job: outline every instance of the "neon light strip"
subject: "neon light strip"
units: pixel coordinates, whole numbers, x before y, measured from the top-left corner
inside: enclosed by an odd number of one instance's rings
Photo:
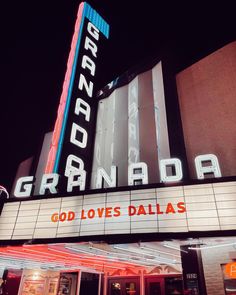
[[[154,252],[152,251],[166,255],[168,255],[180,258],[182,257],[180,255],[172,254],[172,253],[159,250],[145,246],[140,246],[140,249],[148,250]]]
[[[61,130],[60,135],[57,152],[54,167],[53,172],[57,172],[58,170],[59,162],[61,154],[62,146],[65,134],[66,125],[68,117],[69,110],[71,98],[72,91],[74,82],[76,66],[77,64],[78,56],[81,40],[84,22],[85,16],[85,6],[83,9],[82,17],[80,23],[80,28],[78,33],[79,33],[76,46],[74,59],[72,69],[71,75],[68,92],[65,108],[64,116]]]
[[[168,248],[176,250],[182,252],[187,253],[189,252],[182,249],[180,249],[180,246],[167,244],[163,244],[163,246]]]
[[[79,257],[76,259],[70,259],[67,253],[65,256],[57,255],[45,252],[46,251],[42,252],[34,250],[20,251],[22,250],[17,251],[17,250],[8,249],[6,254],[12,257],[17,256],[18,258],[22,258],[25,259],[25,258],[29,259],[29,258],[34,260],[46,263],[48,261],[52,261],[55,263],[60,263],[60,264],[65,266],[69,265],[75,267],[82,263],[81,259],[79,259]],[[39,254],[30,253],[27,251],[31,251],[39,253]],[[60,256],[61,258],[59,259],[56,257]],[[13,254],[15,255],[10,255]]]
[[[68,265],[75,268],[76,266],[79,267],[85,264],[89,265],[91,267],[99,266],[108,268],[121,269],[125,269],[126,265],[117,261],[116,263],[112,263],[109,261],[99,261],[100,265],[99,263],[94,264],[94,258],[87,258],[87,259],[82,256],[80,258],[77,254],[77,258],[71,258],[72,254],[64,251],[64,255],[60,255],[52,253],[49,253],[52,251],[47,248],[40,251],[33,249],[26,249],[22,247],[19,248],[9,247],[4,252],[4,254],[0,252],[0,256],[4,255],[5,256],[13,258],[20,261],[24,263],[25,259],[30,260],[30,264],[34,263],[45,264],[56,265],[57,262],[60,267],[67,267]],[[53,260],[53,264],[51,263]]]
[[[54,129],[53,135],[47,162],[45,170],[45,173],[57,172],[60,160],[62,148],[68,116],[75,75],[78,57],[82,34],[85,17],[87,17],[104,35],[107,39],[109,36],[109,25],[103,20],[101,16],[96,13],[87,3],[81,3],[79,7],[75,28],[75,30],[72,41],[71,48],[67,65],[67,70],[63,86],[63,91],[62,93],[58,110],[58,114]]]
[[[9,198],[9,194],[5,187],[4,187],[0,185],[0,194],[2,190],[4,192],[5,192],[7,196],[7,198]]]
[[[154,259],[146,258],[142,257],[142,258],[144,261],[155,262],[164,263],[173,265],[178,262],[177,261],[172,259],[166,258],[160,256],[156,257],[155,255],[148,253],[148,254],[143,251],[138,251],[138,249],[128,249],[118,246],[113,246],[113,248],[118,250],[125,251],[132,253],[136,255],[143,255],[151,257],[153,256],[156,258]]]
[[[91,258],[92,255],[92,257],[96,257],[94,259],[98,260],[102,260],[104,261],[105,259],[110,261],[106,261],[108,262],[112,261],[124,265],[130,265],[134,266],[134,265],[138,266],[142,265],[140,261],[134,261],[134,263],[132,259],[130,259],[130,256],[123,254],[119,253],[115,253],[109,252],[104,250],[104,252],[109,253],[109,255],[103,255],[90,252],[83,250],[83,253],[91,254],[91,256],[84,256],[81,259]],[[66,249],[77,252],[81,252],[79,249],[69,247],[65,247]],[[125,256],[125,258],[122,258],[114,255],[118,255]],[[130,262],[126,261],[129,260],[130,260]],[[56,249],[55,251],[57,251]],[[112,256],[113,255],[115,256]]]
[[[71,267],[76,268],[76,266],[80,268],[84,266],[85,265],[96,268],[96,266],[104,268],[118,269],[122,269],[125,270],[126,268],[117,263],[108,264],[108,263],[101,262],[101,264],[96,263],[96,264],[93,263],[95,259],[86,259],[90,261],[86,262],[87,261],[81,261],[77,259],[77,261],[70,261],[74,263],[63,262],[62,264],[60,260],[55,260],[54,263],[48,262],[48,259],[53,260],[46,257],[43,258],[46,260],[41,260],[37,258],[43,256],[36,255],[32,257],[31,258],[29,253],[22,253],[19,251],[13,250],[9,250],[9,252],[13,253],[18,255],[8,255],[11,253],[6,253],[7,258],[5,259],[12,260],[12,259],[7,257],[13,257],[15,262],[19,262],[24,264],[35,265],[39,266],[44,265],[52,266],[65,267],[68,265]],[[0,256],[6,256],[3,253]],[[30,256],[31,262],[29,259]],[[46,254],[48,253],[43,253]]]
[[[67,64],[67,69],[64,82],[63,84],[63,88],[58,109],[58,113],[56,121],[52,138],[52,142],[51,144],[47,162],[46,166],[45,173],[49,173],[53,172],[53,170],[57,153],[63,121],[63,119],[68,98],[68,93],[69,85],[71,80],[72,70],[74,60],[76,52],[76,45],[78,42],[79,30],[80,32],[82,28],[81,25],[82,16],[83,18],[84,3],[81,3],[78,11],[74,34],[72,40],[71,48]]]
[[[125,261],[122,260],[122,262],[120,260],[119,263],[120,265],[121,263],[124,265],[130,264],[134,266],[135,265],[140,267],[149,265],[147,266],[154,265],[146,262],[147,261],[140,260],[140,258],[139,256],[139,260],[133,260],[130,256],[130,255],[125,254],[121,253],[109,252],[109,256],[106,256],[108,257],[120,259],[125,259]],[[66,246],[65,248],[72,251],[79,252],[80,252],[80,250],[75,248],[69,247]],[[105,257],[100,254],[95,254],[97,253],[92,254],[91,252],[87,252],[87,253],[92,255],[96,257],[97,260],[97,255],[99,255],[99,257]],[[116,255],[123,256],[126,258],[122,258],[117,256],[112,256],[113,254]],[[108,253],[107,251],[103,250],[101,250],[107,253]],[[83,251],[85,253],[86,253],[84,249]]]
[[[202,250],[216,248],[223,247],[234,246],[236,245],[235,241],[234,243],[220,244],[213,245],[209,246],[205,246],[201,247],[200,246],[195,248],[196,247],[188,247],[189,250],[197,250],[195,251],[200,250]]]

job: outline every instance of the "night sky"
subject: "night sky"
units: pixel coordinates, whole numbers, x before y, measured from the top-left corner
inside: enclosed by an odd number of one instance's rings
[[[17,167],[21,161],[35,154],[39,150],[44,134],[53,129],[60,97],[78,8],[80,1],[73,0],[53,1],[19,1],[0,4],[0,20],[1,44],[0,67],[1,78],[0,119],[0,184],[4,185],[10,190]],[[110,38],[103,51],[99,65],[102,70],[97,82],[100,89],[121,74],[145,60],[164,56],[170,58],[175,73],[181,70],[228,43],[236,39],[236,22],[235,11],[229,1],[212,2],[212,6],[206,6],[198,1],[179,2],[173,1],[135,1],[102,0],[87,2],[98,11],[110,25]]]

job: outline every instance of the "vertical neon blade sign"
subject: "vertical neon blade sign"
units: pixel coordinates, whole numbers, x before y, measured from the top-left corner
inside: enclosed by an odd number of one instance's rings
[[[93,144],[95,129],[97,102],[93,97],[97,90],[95,80],[95,76],[97,75],[96,66],[97,59],[99,55],[99,44],[109,37],[109,26],[99,14],[88,4],[84,2],[80,4],[76,21],[74,34],[72,40],[71,48],[68,60],[66,73],[59,105],[48,157],[45,170],[45,173],[58,173],[63,176],[68,177],[70,172],[76,169],[84,169],[88,177],[91,173]],[[90,179],[86,176],[86,185],[88,186]]]

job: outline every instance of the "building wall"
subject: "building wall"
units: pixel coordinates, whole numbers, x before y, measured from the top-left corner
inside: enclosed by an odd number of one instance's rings
[[[33,160],[35,158],[31,157],[27,159],[23,161],[22,161],[18,167],[14,181],[12,187],[11,194],[9,195],[14,196],[14,191],[16,184],[17,180],[21,177],[30,175],[30,170],[32,166]]]
[[[229,256],[230,251],[235,251],[235,249],[231,246],[226,246],[228,247],[224,247],[208,249],[201,251],[202,253],[202,258],[205,280],[206,284],[207,292],[208,295],[225,295],[224,287],[223,276],[221,268],[221,264],[225,264],[231,262],[233,262],[232,261]]]
[[[196,178],[193,159],[198,155],[213,153],[218,157],[223,176],[232,176],[236,175],[236,166],[231,164],[236,162],[236,126],[235,122],[236,112],[236,102],[235,98],[236,94],[236,42],[232,42],[211,54],[189,67],[179,73],[176,77],[177,86],[183,130],[188,163],[191,177]]]

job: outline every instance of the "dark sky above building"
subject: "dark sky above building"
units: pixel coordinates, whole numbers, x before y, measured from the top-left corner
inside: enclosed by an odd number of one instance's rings
[[[17,167],[21,161],[35,154],[40,147],[44,134],[53,128],[65,73],[68,56],[78,8],[80,1],[72,0],[64,1],[22,1],[0,4],[1,15],[0,19],[1,43],[0,68],[1,77],[0,118],[0,132],[1,136],[0,153],[0,183],[10,189]],[[226,44],[236,39],[236,22],[235,11],[229,1],[212,2],[211,7],[197,1],[140,1],[96,0],[87,2],[99,12],[110,25],[110,38],[104,49],[100,63],[102,71],[98,78],[97,82],[100,88],[130,68],[147,59],[162,56],[168,56],[176,73]]]

